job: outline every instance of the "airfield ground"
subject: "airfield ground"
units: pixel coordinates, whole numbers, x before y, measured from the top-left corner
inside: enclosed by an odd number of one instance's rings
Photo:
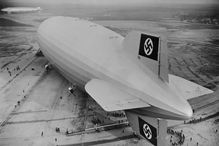
[[[78,89],[72,94],[69,93],[68,88],[71,84],[53,69],[49,72],[45,71],[44,66],[49,62],[43,57],[38,57],[35,55],[38,49],[36,42],[36,29],[40,22],[28,23],[33,26],[21,26],[5,27],[1,34],[0,67],[0,145],[82,145],[146,145],[146,141],[135,136],[132,130],[127,124],[127,120],[122,111],[111,113],[107,113],[91,98],[82,91]],[[193,119],[179,122],[171,121],[170,129],[181,132],[185,135],[185,142],[181,145],[190,146],[217,146],[219,143],[219,91],[218,87],[219,81],[219,77],[217,73],[213,74],[209,74],[210,67],[208,65],[210,60],[204,55],[200,55],[201,51],[197,51],[197,48],[203,45],[200,40],[188,40],[187,36],[194,37],[193,34],[186,31],[182,31],[179,39],[179,31],[169,30],[168,49],[169,54],[170,72],[215,90],[215,93],[196,98],[189,101],[195,111]],[[169,23],[163,22],[160,24],[148,21],[141,22],[129,21],[98,21],[98,22],[123,35],[127,34],[130,30],[158,31],[163,32],[161,25],[169,26]],[[174,132],[173,134],[168,134],[167,138],[169,146],[174,141],[178,142],[179,138]],[[176,27],[184,27],[188,24],[184,24],[175,22]],[[24,20],[18,22],[30,22]],[[13,14],[10,19],[14,19]],[[187,48],[183,46],[191,46]],[[189,53],[187,49],[191,49]],[[197,44],[196,46],[190,43]]]
[[[45,71],[44,66],[48,61],[43,57],[35,57],[35,51],[29,51],[16,62],[6,66],[2,70],[2,76],[4,75],[4,81],[2,81],[1,94],[1,118],[0,141],[0,145],[45,145],[49,144],[54,145],[76,145],[84,143],[85,145],[90,144],[101,144],[117,142],[121,144],[126,144],[133,145],[137,137],[133,135],[133,132],[129,126],[127,126],[127,122],[123,112],[111,113],[106,113],[88,96],[78,89],[72,95],[68,90],[68,88],[71,84],[58,73],[54,70],[48,71],[50,72]],[[11,77],[8,72],[7,68],[10,70],[19,66],[20,70],[13,71]],[[27,59],[24,58],[28,55]]]

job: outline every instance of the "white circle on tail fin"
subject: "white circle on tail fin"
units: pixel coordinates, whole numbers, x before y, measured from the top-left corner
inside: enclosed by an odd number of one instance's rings
[[[147,56],[151,55],[153,51],[153,40],[152,42],[151,38],[147,38],[145,41],[144,46],[144,51]]]
[[[152,137],[152,132],[150,128],[147,124],[144,124],[143,127],[143,131],[146,138],[150,140]]]

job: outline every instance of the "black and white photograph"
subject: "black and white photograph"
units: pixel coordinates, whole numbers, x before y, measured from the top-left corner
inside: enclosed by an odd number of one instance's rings
[[[0,0],[0,146],[219,146],[219,0],[214,0],[84,0]]]

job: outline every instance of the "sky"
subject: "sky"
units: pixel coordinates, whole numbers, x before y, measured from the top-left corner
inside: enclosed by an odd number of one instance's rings
[[[181,3],[188,4],[201,4],[218,3],[219,1],[219,0],[0,0],[3,2],[1,3],[12,2],[22,2],[45,3],[70,3],[75,4],[98,5],[126,5],[131,4],[129,5],[136,4],[164,4],[162,3],[169,4],[177,4]]]
[[[162,7],[166,6],[170,7],[175,4],[176,5],[180,6],[180,4],[190,4],[194,6],[197,4],[211,5],[214,6],[214,4],[218,4],[218,5],[215,6],[219,6],[219,1],[219,0],[0,0],[0,9],[3,8],[8,7],[12,7],[21,6],[19,7],[26,6],[31,6],[35,7],[40,6],[44,4],[47,4],[51,6],[54,4],[72,4],[72,6],[96,6],[108,7],[112,7],[110,8],[117,7],[127,7],[144,6],[142,7],[151,6],[155,6]]]
[[[218,0],[62,0],[62,2],[66,1],[70,2],[83,3],[88,3],[105,4],[110,4],[112,3],[117,4],[115,3],[120,4],[124,4],[131,3],[129,4],[142,3],[146,3],[144,4],[151,3],[155,3],[153,4],[160,3],[207,3],[216,1]],[[59,0],[48,0],[51,1],[61,1]]]

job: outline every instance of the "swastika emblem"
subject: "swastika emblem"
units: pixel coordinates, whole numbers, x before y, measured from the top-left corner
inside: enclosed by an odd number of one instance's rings
[[[158,61],[159,44],[159,37],[149,35],[145,34],[141,34],[140,42],[139,47],[139,55],[147,58],[150,59],[157,61]]]
[[[144,51],[147,56],[151,55],[151,54],[153,51],[153,43],[151,39],[152,38],[148,38],[145,40],[144,47]]]
[[[147,124],[144,124],[143,127],[143,131],[146,137],[146,138],[150,140],[152,137],[152,132],[150,128]]]
[[[139,126],[139,131],[141,136],[143,137],[155,146],[157,146],[157,131],[156,127],[153,126],[148,123],[139,117],[138,116]]]

